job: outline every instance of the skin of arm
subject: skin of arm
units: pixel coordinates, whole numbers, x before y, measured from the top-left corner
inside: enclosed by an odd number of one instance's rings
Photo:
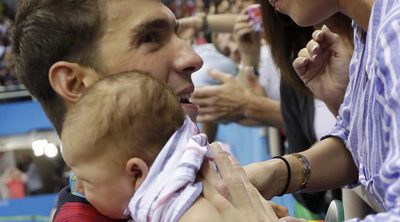
[[[203,13],[197,13],[196,15],[189,17],[182,18],[178,20],[179,26],[178,33],[181,38],[186,39],[191,39],[195,35],[201,31],[204,31],[203,28],[207,28],[207,30],[214,32],[232,32],[235,22],[237,15],[235,14],[217,14],[207,15],[207,16]],[[207,21],[207,25],[203,23]]]
[[[210,143],[214,142],[214,141],[216,138],[217,133],[218,129],[218,124],[216,124],[212,122],[205,122],[201,123],[201,131],[205,134],[206,134]]]
[[[203,197],[199,197],[199,198],[183,215],[180,219],[179,222],[205,222],[203,221],[212,222],[223,222],[223,219],[213,205],[207,200]]]
[[[253,120],[254,125],[262,123],[270,126],[274,126],[279,128],[283,127],[283,118],[281,113],[280,102],[275,100],[273,100],[267,97],[259,96],[251,96],[248,98],[248,102],[244,109],[244,115],[246,118],[238,122],[244,124],[242,121],[248,121]]]
[[[235,22],[237,15],[235,14],[217,14],[213,15],[207,15],[206,19],[207,19],[208,26],[208,30],[209,30],[213,32],[232,32]],[[203,21],[201,21],[201,25],[203,26]]]
[[[301,153],[309,160],[311,167],[311,173],[306,191],[313,192],[335,188],[358,181],[358,170],[349,151],[345,147],[341,140],[331,137],[323,140],[317,143],[309,149]],[[260,192],[265,198],[269,199],[281,193],[287,180],[287,168],[283,161],[278,159],[273,159],[267,161],[251,164],[245,167],[246,172],[251,182]],[[287,193],[297,192],[303,181],[303,164],[295,157],[287,154],[285,157],[289,163],[292,175],[290,184]]]

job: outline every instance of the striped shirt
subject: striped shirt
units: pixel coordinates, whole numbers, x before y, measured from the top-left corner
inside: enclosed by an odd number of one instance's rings
[[[368,29],[368,36],[359,27],[355,27],[355,48],[350,67],[350,80],[343,103],[340,109],[336,125],[329,135],[339,137],[351,152],[359,173],[359,182],[381,205],[387,212],[370,215],[363,219],[354,219],[350,221],[400,221],[400,86],[400,0],[376,0],[373,7]]]
[[[196,182],[196,177],[205,157],[208,153],[208,142],[207,138],[204,134],[200,134],[196,124],[190,120],[187,115],[183,126],[174,133],[158,155],[152,165],[146,178],[143,183],[135,193],[129,204],[129,213],[135,222],[177,222],[188,208],[195,202],[202,192],[202,182]]]

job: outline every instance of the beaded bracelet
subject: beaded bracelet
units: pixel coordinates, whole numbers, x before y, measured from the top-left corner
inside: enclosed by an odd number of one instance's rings
[[[288,161],[283,157],[281,156],[276,156],[272,158],[275,159],[281,159],[285,164],[287,168],[288,173],[287,176],[287,180],[283,190],[280,195],[277,196],[281,196],[284,195],[287,191],[289,187],[291,179],[291,168]]]

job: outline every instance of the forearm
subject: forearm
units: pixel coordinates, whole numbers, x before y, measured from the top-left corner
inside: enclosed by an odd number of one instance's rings
[[[215,140],[218,129],[218,124],[217,124],[213,122],[202,122],[201,125],[201,129],[202,133],[206,134],[208,138],[209,143],[211,143]]]
[[[308,187],[305,191],[314,192],[312,191],[324,190],[339,187],[357,181],[357,169],[349,152],[341,141],[335,138],[327,138],[302,153],[308,160],[311,166],[311,174],[309,179]],[[288,176],[287,168],[284,162],[278,159],[273,159],[266,161],[246,166],[246,171],[251,181],[260,191],[266,198],[271,198],[281,193],[285,186]],[[291,179],[286,193],[292,193],[298,191],[303,181],[303,164],[295,157],[291,155],[283,156],[289,163],[291,170]]]
[[[350,152],[338,138],[331,137],[323,140],[315,144],[312,148],[301,153],[310,161],[312,171],[310,181],[307,191],[317,191],[335,188],[358,181],[358,170],[354,162]]]
[[[266,124],[264,125],[272,126],[280,128],[283,127],[283,119],[280,106],[280,102],[267,97],[252,95],[254,96],[249,97],[249,100],[244,110],[244,116],[247,118],[253,119],[260,122]]]
[[[208,29],[213,32],[233,32],[233,28],[236,20],[237,15],[235,14],[217,14],[215,15],[208,15],[207,18],[208,25]]]
[[[237,15],[235,14],[215,14],[207,15],[203,13],[199,13],[193,16],[196,20],[196,30],[201,30],[205,31],[204,29],[214,32],[233,32],[233,28],[236,20]]]

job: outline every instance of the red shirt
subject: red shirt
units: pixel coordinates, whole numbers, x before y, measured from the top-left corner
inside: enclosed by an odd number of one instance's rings
[[[71,194],[69,185],[62,190],[61,190],[59,194],[57,206],[57,210],[53,219],[53,222],[125,222],[129,220],[117,220],[111,219],[105,216],[100,213],[85,199]]]

